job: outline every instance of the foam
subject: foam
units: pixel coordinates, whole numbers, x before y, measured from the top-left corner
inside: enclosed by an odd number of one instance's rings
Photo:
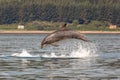
[[[23,49],[21,53],[14,53],[10,56],[17,57],[35,57],[50,58],[80,58],[93,57],[97,56],[97,49],[95,44],[93,43],[88,42],[84,42],[82,43],[78,41],[77,43],[77,41],[73,42],[72,41],[72,45],[68,40],[68,43],[66,43],[67,45],[64,44],[56,48],[55,47],[51,48],[53,47],[48,48],[48,50],[44,50],[45,53],[43,54],[37,55],[33,55],[29,53],[26,49]],[[49,49],[49,54],[48,52]]]
[[[14,53],[10,56],[21,57],[38,57],[38,55],[32,55],[25,49],[23,49],[21,53]]]
[[[66,46],[60,49],[62,50],[57,53],[60,53],[60,55],[56,55],[58,54],[54,52],[52,52],[49,54],[43,54],[42,57],[49,58],[79,58],[92,57],[97,56],[96,51],[97,53],[97,49],[94,43],[90,43],[84,44],[85,43],[80,44],[82,43],[78,43],[76,44],[75,42],[75,45],[71,47],[69,47],[69,45]],[[66,49],[66,53],[62,51],[65,51]]]

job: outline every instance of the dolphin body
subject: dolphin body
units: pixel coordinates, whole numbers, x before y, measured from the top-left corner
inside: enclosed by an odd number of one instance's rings
[[[60,46],[56,44],[57,42],[65,39],[70,39],[75,38],[73,39],[78,39],[88,42],[89,41],[85,35],[84,37],[84,35],[79,33],[79,32],[67,29],[66,26],[66,24],[65,24],[61,27],[60,28],[60,29],[50,34],[44,38],[41,44],[41,48],[42,48],[46,45],[50,44],[54,46]]]

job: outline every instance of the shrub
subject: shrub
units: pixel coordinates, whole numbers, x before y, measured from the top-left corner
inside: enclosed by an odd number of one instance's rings
[[[106,30],[109,24],[109,22],[105,21],[104,22],[100,21],[94,21],[96,20],[92,21],[90,21],[92,22],[87,25],[94,29],[99,30]]]

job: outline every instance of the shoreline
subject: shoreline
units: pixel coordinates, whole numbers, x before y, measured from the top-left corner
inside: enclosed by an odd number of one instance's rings
[[[0,34],[49,34],[53,32],[55,31],[13,31],[15,30],[9,31],[10,30],[6,31],[8,30],[2,30],[1,32],[0,30]],[[120,34],[120,31],[79,31],[80,33],[87,34]]]

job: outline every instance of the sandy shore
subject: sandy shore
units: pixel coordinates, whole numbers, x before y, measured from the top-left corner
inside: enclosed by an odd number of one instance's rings
[[[55,31],[0,31],[0,34],[33,34],[31,33],[36,34],[48,34],[53,32]],[[120,34],[120,31],[79,31],[80,33],[87,34]]]

